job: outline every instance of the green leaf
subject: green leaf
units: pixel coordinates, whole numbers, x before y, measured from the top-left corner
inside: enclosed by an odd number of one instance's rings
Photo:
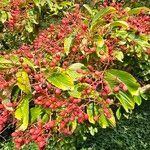
[[[49,121],[49,115],[46,113],[45,113],[42,118],[42,121],[45,123]]]
[[[91,16],[93,16],[93,12],[89,5],[85,4],[82,6],[88,11]]]
[[[104,114],[102,109],[100,109],[100,116],[98,121],[99,125],[103,128],[105,128],[109,127],[109,124],[105,115]]]
[[[29,101],[31,97],[30,95],[25,95],[27,96],[24,96],[17,109],[15,112],[15,118],[21,121],[21,124],[18,130],[23,130],[23,131],[27,129],[29,121]]]
[[[6,11],[1,11],[0,13],[1,13],[0,17],[0,21],[3,23],[6,21],[8,16]]]
[[[120,102],[123,107],[127,113],[128,111],[129,113],[129,109],[132,109],[130,110],[134,109],[135,103],[134,98],[129,94],[125,93],[121,91],[117,94],[115,94],[115,95]]]
[[[77,127],[77,120],[75,120],[71,122],[72,128],[71,127],[71,132],[74,132]]]
[[[127,87],[129,91],[132,95],[139,95],[139,90],[138,90],[140,86],[139,83],[137,83],[136,79],[130,74],[124,71],[119,70],[115,69],[111,69],[107,70],[105,74],[105,78],[108,82],[112,89],[113,87],[114,86],[116,82],[115,80],[118,79],[124,83]]]
[[[34,11],[32,10],[31,10],[27,12],[28,17],[31,23],[38,24],[38,22],[36,20],[36,15]]]
[[[13,86],[11,94],[12,100],[14,102],[16,102],[18,98],[21,91],[19,87],[16,85],[14,86]]]
[[[33,69],[37,68],[36,67],[33,62],[29,59],[24,57],[23,60],[23,62]]]
[[[30,114],[31,120],[30,118],[31,122],[31,123],[35,122],[40,116],[42,113],[42,109],[39,107],[34,107],[30,109]]]
[[[120,27],[127,28],[128,30],[129,26],[128,23],[124,21],[114,21],[116,22],[112,22],[110,25],[110,27],[113,27],[111,28],[119,26]]]
[[[67,38],[64,39],[64,51],[66,54],[67,56],[69,54],[71,46],[72,46],[72,43],[74,38],[74,34],[70,34]]]
[[[69,92],[70,96],[72,96],[76,98],[81,98],[81,92],[83,91],[84,85],[80,84],[76,84],[74,87],[74,90],[70,91]]]
[[[142,102],[142,100],[140,96],[134,96],[134,100],[138,106],[140,106]]]
[[[146,7],[137,7],[139,8],[134,8],[128,11],[129,15],[133,15],[141,13],[141,11],[144,12],[142,11],[146,12],[150,12],[150,9]]]
[[[25,27],[26,31],[30,32],[29,33],[33,32],[33,24],[29,21],[28,21],[26,26]]]
[[[62,89],[63,90],[73,90],[74,88],[74,84],[73,80],[68,74],[64,73],[53,73],[49,78],[48,76],[48,80],[47,78],[48,82],[49,82],[58,88]]]
[[[24,71],[20,71],[16,73],[17,80],[17,84],[20,89],[27,94],[31,93],[31,86],[29,80],[28,74]]]
[[[77,71],[75,70],[81,69],[85,69],[87,68],[83,65],[85,64],[79,63],[75,63],[71,65],[70,64],[69,69],[73,70]]]
[[[37,7],[38,6],[40,5],[40,0],[33,0],[33,1]]]
[[[98,35],[97,37],[96,35],[95,42],[98,48],[99,46],[100,48],[103,47],[104,43],[104,41],[103,37]]]
[[[94,115],[94,103],[90,103],[87,107],[87,111],[88,119],[90,123],[95,124]]]
[[[122,115],[120,111],[121,107],[119,107],[116,112],[116,116],[119,121],[121,117],[121,115]]]
[[[68,69],[66,71],[67,74],[71,77],[73,81],[75,81],[82,77],[82,74],[78,73],[77,70],[80,69],[86,69],[86,68],[83,64],[79,63],[75,63],[71,65],[70,65]]]
[[[112,118],[107,118],[107,119],[109,123],[112,127],[116,127],[116,120],[114,116],[113,112],[111,108],[109,108],[109,110],[112,116],[110,117]]]
[[[73,81],[75,81],[82,77],[82,75],[77,72],[73,70],[67,69],[66,72],[70,77]]]
[[[91,135],[94,136],[96,132],[97,133],[98,132],[97,128],[92,126],[88,127],[89,130]]]
[[[123,62],[124,55],[122,51],[114,51],[114,57],[121,62]]]
[[[91,29],[97,24],[100,19],[101,19],[106,15],[115,11],[115,8],[111,7],[107,7],[102,9],[93,17],[91,24]]]
[[[6,59],[0,56],[0,69],[8,69],[13,67],[12,61]]]

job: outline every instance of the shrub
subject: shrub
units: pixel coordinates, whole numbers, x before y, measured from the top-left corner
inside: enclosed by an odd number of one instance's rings
[[[37,142],[39,149],[44,149],[48,139],[53,139],[73,134],[76,130],[78,134],[89,132],[93,135],[97,130],[98,123],[103,128],[116,126],[116,118],[119,120],[124,109],[128,114],[135,106],[135,104],[141,105],[140,89],[140,85],[132,75],[124,70],[125,66],[124,57],[129,56],[129,58],[136,57],[138,60],[143,59],[147,61],[150,47],[147,36],[150,30],[149,25],[149,15],[146,13],[150,10],[145,7],[132,9],[124,8],[118,3],[112,3],[109,7],[107,2],[95,9],[87,5],[83,5],[85,9],[81,11],[78,3],[72,12],[67,12],[59,24],[51,24],[45,29],[40,31],[36,38],[30,44],[24,43],[17,49],[7,53],[1,51],[0,62],[0,103],[0,109],[1,113],[0,120],[0,129],[2,132],[7,123],[12,124],[16,126],[16,131],[11,133],[17,149],[31,142]],[[14,17],[18,18],[16,13]],[[13,32],[19,32],[15,30]]]

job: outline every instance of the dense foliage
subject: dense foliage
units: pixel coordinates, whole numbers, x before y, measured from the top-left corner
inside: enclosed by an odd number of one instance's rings
[[[1,51],[0,60],[0,130],[2,134],[7,124],[14,125],[16,129],[12,134],[17,149],[31,142],[36,142],[40,150],[44,149],[48,139],[62,141],[64,136],[74,134],[78,137],[84,138],[84,134],[90,132],[93,136],[97,131],[98,124],[103,128],[116,126],[116,120],[119,120],[123,112],[128,113],[132,111],[136,104],[140,105],[143,94],[140,85],[144,82],[138,82],[129,72],[134,68],[131,64],[131,60],[138,62],[143,61],[149,63],[150,46],[149,42],[150,24],[149,8],[145,7],[134,8],[122,7],[122,3],[111,3],[107,2],[101,3],[95,3],[91,5],[83,4],[81,9],[79,4],[74,4],[70,2],[54,2],[48,3],[48,1],[22,1],[14,0],[10,2],[6,0],[2,1],[2,8],[0,20],[2,25],[2,37],[6,36],[9,41],[8,51]],[[61,8],[62,12],[68,5],[70,6],[61,20],[49,25],[46,23],[44,30],[40,25],[49,18],[47,12],[52,12],[51,15],[56,15]],[[2,47],[7,49],[4,40]],[[144,77],[143,81],[149,81]]]
[[[120,149],[129,150],[135,150],[139,149],[142,150],[146,150],[150,148],[150,144],[149,142],[150,138],[149,133],[150,135],[150,125],[149,127],[150,121],[150,111],[149,109],[150,105],[149,101],[144,101],[141,106],[136,108],[133,113],[128,116],[128,121],[127,118],[122,118],[118,123],[116,128],[99,129],[98,134],[97,132],[95,136],[90,136],[90,134],[88,134],[88,140],[86,141],[81,140],[78,136],[77,139],[77,143],[75,140],[74,143],[69,147],[64,150],[68,150],[72,147],[76,147],[76,149],[87,150],[91,150],[89,149],[96,150],[108,150],[113,148],[115,150],[122,150]],[[14,146],[12,142],[10,141],[6,141],[5,143],[1,143],[0,148],[0,149],[7,150],[14,150]],[[50,140],[50,144],[46,146],[46,150],[58,150],[58,148],[54,141],[53,140],[53,144]],[[21,149],[23,150],[36,150],[38,149],[36,145],[32,143],[30,145],[26,145],[26,146]],[[69,137],[71,141],[74,135],[71,137]],[[61,145],[61,149],[66,146]]]

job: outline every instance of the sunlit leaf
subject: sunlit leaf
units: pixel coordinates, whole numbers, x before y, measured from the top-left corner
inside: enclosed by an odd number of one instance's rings
[[[139,95],[139,89],[140,85],[139,84],[133,76],[127,72],[115,69],[111,69],[107,70],[105,74],[105,78],[113,89],[114,84],[117,80],[118,79],[126,85],[129,91],[132,95]]]
[[[140,14],[138,13],[145,12],[150,12],[150,9],[147,7],[137,7],[139,8],[134,8],[128,11],[129,15]]]
[[[72,43],[74,38],[74,34],[70,34],[67,38],[64,39],[64,51],[66,54],[67,56],[69,54],[71,46],[72,46]]]
[[[98,122],[99,124],[102,128],[106,128],[109,127],[109,124],[105,115],[104,114],[102,109],[101,108],[100,115]]]
[[[89,5],[85,4],[82,6],[88,11],[91,16],[93,16],[93,12]]]
[[[24,71],[20,71],[16,73],[17,80],[17,84],[20,89],[27,94],[30,93],[31,93],[31,87],[28,74]]]
[[[91,103],[87,106],[87,111],[88,119],[90,123],[95,124],[94,115],[94,105],[95,104]]]
[[[96,14],[95,15],[92,20],[91,25],[91,29],[97,24],[100,19],[101,19],[106,15],[115,11],[115,8],[111,7],[107,7],[102,9]]]
[[[73,90],[74,88],[74,84],[73,80],[68,74],[64,73],[53,73],[49,78],[48,76],[48,80],[47,78],[48,82],[49,82],[58,88],[62,89],[63,90]]]
[[[31,122],[31,123],[35,122],[40,116],[42,113],[42,109],[39,107],[34,107],[30,109],[30,116],[31,120],[30,118]]]
[[[21,124],[18,129],[19,130],[23,130],[23,131],[27,129],[29,121],[29,101],[31,97],[30,95],[26,95],[28,96],[24,96],[22,99],[15,112],[15,118],[21,121],[21,123],[19,124]]]
[[[122,115],[120,111],[121,107],[119,107],[116,112],[116,116],[119,121],[121,117],[121,115]]]

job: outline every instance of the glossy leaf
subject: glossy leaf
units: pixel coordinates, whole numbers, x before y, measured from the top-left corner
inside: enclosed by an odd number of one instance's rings
[[[49,121],[49,115],[46,113],[45,113],[42,118],[42,121],[45,123]]]
[[[77,127],[77,120],[75,120],[71,122],[72,128],[71,127],[71,132],[74,132]]]
[[[122,51],[114,51],[114,57],[121,62],[123,62],[124,55]]]
[[[73,90],[74,89],[74,85],[73,80],[68,74],[64,73],[53,73],[49,78],[48,76],[48,80],[47,78],[48,82],[49,82],[58,88],[62,89],[63,90]]]
[[[31,93],[31,87],[28,74],[24,71],[20,71],[16,73],[17,80],[17,84],[20,89],[27,94]]]
[[[81,94],[82,96],[81,92],[83,91],[84,87],[85,86],[81,84],[77,84],[74,86],[74,90],[70,91],[69,92],[70,96],[72,96],[76,98],[81,98]]]
[[[85,4],[82,6],[88,11],[91,16],[93,16],[93,12],[89,5]]]
[[[70,64],[69,69],[73,70],[77,71],[75,70],[81,69],[85,69],[87,68],[83,65],[85,64],[79,63],[75,63],[71,65]]]
[[[1,11],[0,14],[1,12],[0,17],[0,21],[3,23],[6,21],[8,16],[6,11]]]
[[[139,8],[134,8],[129,11],[128,10],[129,15],[139,14],[141,11],[144,12],[150,12],[150,9],[146,7],[137,7]]]
[[[29,33],[33,32],[33,24],[32,23],[28,21],[26,26],[25,27],[26,31],[30,32]]]
[[[121,91],[117,94],[115,94],[115,95],[120,102],[123,107],[127,113],[128,111],[129,113],[129,109],[132,109],[130,110],[134,109],[135,103],[134,98],[129,94],[125,93]]]
[[[105,78],[108,82],[113,89],[113,87],[114,85],[116,81],[115,81],[117,78],[124,83],[127,87],[129,91],[132,95],[139,95],[139,90],[138,90],[140,86],[139,84],[134,77],[130,74],[124,71],[119,70],[115,69],[110,69],[108,70],[107,70],[105,74]]]
[[[71,34],[66,38],[64,40],[64,51],[66,54],[67,56],[69,54],[71,46],[72,46],[73,38],[74,40],[74,36],[75,35]]]
[[[116,120],[114,116],[113,112],[110,107],[109,110],[111,114],[111,118],[107,118],[107,119],[109,123],[112,127],[116,127]]]
[[[100,48],[103,47],[104,44],[104,40],[102,36],[98,36],[95,38],[95,42],[98,48],[99,46]]]
[[[101,108],[100,115],[98,122],[99,124],[102,128],[106,128],[109,127],[109,124],[105,115],[104,114],[102,109]]]
[[[90,123],[95,124],[94,115],[94,103],[90,103],[87,107],[87,111],[88,119]]]
[[[23,62],[33,69],[37,68],[36,67],[33,62],[29,59],[24,57],[23,60]]]
[[[0,57],[0,69],[8,69],[12,67],[13,65],[11,61],[6,59],[2,57]]]
[[[30,116],[31,120],[30,118],[32,124],[34,122],[39,118],[40,118],[41,113],[42,115],[42,109],[39,107],[34,107],[30,109]]]
[[[110,24],[110,27],[114,28],[112,27],[119,27],[117,26],[121,27],[126,28],[128,29],[129,27],[128,23],[125,21],[119,20],[121,21],[116,21]]]
[[[139,96],[134,96],[134,100],[138,106],[141,105],[142,101],[141,97]]]
[[[29,101],[31,97],[32,96],[26,95],[28,96],[24,96],[15,112],[15,118],[21,121],[21,125],[19,126],[18,130],[23,130],[23,131],[27,129],[29,121]]]
[[[122,115],[120,111],[121,107],[119,107],[116,112],[116,116],[119,121],[121,117],[121,115]]]
[[[96,14],[95,15],[92,20],[91,25],[91,29],[97,24],[100,19],[101,19],[106,15],[115,11],[115,8],[111,7],[107,7],[102,9]]]

